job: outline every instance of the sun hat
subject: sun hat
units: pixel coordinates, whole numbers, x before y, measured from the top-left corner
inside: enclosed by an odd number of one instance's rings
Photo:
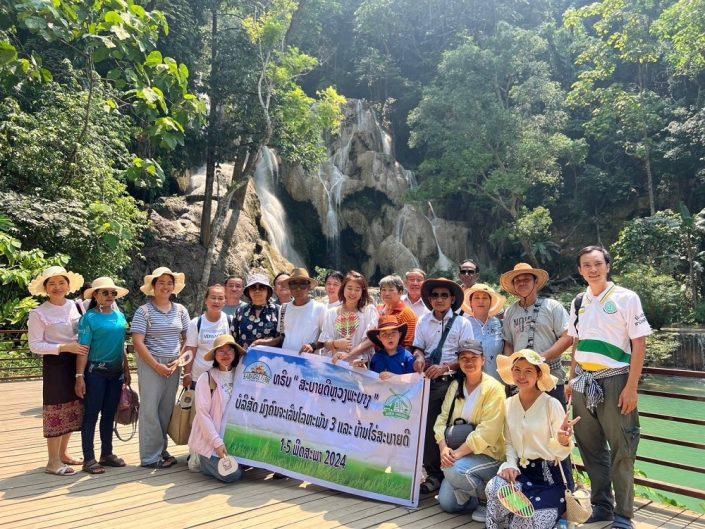
[[[557,383],[557,378],[550,374],[550,368],[543,357],[536,352],[530,349],[522,349],[509,356],[499,354],[496,360],[497,364],[497,371],[503,381],[508,385],[515,385],[511,370],[517,360],[524,359],[531,364],[539,367],[541,371],[541,375],[538,379],[537,384],[538,389],[545,392],[549,392],[555,388]]]
[[[35,296],[48,296],[44,285],[47,280],[53,277],[62,276],[68,280],[69,286],[69,294],[78,290],[84,285],[84,279],[80,274],[69,272],[62,266],[51,266],[45,270],[37,277],[30,282],[28,286],[28,289],[31,294]]]
[[[297,280],[304,279],[308,281],[311,288],[317,287],[318,283],[315,279],[310,277],[308,271],[304,268],[294,268],[289,275],[289,279],[282,280],[282,284],[289,288],[289,282],[293,280]]]
[[[260,284],[268,288],[268,300],[273,294],[273,289],[270,284],[268,275],[266,273],[258,272],[248,274],[245,287],[243,289],[243,294],[250,299],[248,293],[248,288],[256,284]]]
[[[400,336],[399,343],[402,343],[406,335],[408,327],[406,323],[399,323],[396,317],[391,315],[380,316],[378,323],[378,327],[370,330],[366,333],[369,340],[373,342],[377,348],[384,349],[384,346],[379,338],[380,331],[388,330],[400,330]]]
[[[145,295],[152,296],[154,295],[154,289],[152,283],[153,280],[164,275],[171,275],[174,280],[175,285],[174,290],[174,294],[177,294],[181,292],[185,286],[185,274],[173,272],[167,267],[158,267],[150,274],[144,276],[144,284],[139,288]]]
[[[83,294],[83,299],[90,299],[95,291],[101,289],[111,289],[117,291],[117,298],[121,298],[128,294],[129,290],[125,288],[121,287],[115,285],[114,281],[109,277],[100,277],[91,282],[91,287],[85,290]]]
[[[543,269],[533,268],[529,263],[519,263],[511,270],[501,275],[500,282],[502,289],[510,294],[516,295],[516,294],[513,284],[513,280],[518,276],[524,274],[531,274],[535,276],[537,281],[536,290],[540,290],[548,282],[549,276],[547,272]]]
[[[215,338],[212,348],[204,354],[204,361],[208,362],[213,361],[217,349],[226,345],[232,345],[236,353],[236,354],[243,355],[245,352],[243,348],[238,344],[235,341],[234,337],[229,334],[224,334]]]
[[[477,283],[465,291],[464,296],[464,301],[462,305],[462,309],[465,314],[472,315],[471,298],[474,293],[479,292],[486,292],[490,297],[491,301],[491,305],[489,310],[488,317],[494,317],[502,311],[506,302],[506,298],[494,290],[493,288],[486,284],[482,283]]]
[[[434,288],[447,288],[455,299],[451,307],[453,312],[456,312],[461,306],[463,302],[463,292],[461,287],[453,281],[445,278],[433,278],[424,281],[421,288],[421,296],[424,303],[429,310],[433,310],[430,300],[430,294]]]
[[[460,356],[464,352],[470,352],[484,356],[484,352],[482,344],[480,341],[472,339],[467,339],[459,343],[458,348],[456,352],[456,356]]]

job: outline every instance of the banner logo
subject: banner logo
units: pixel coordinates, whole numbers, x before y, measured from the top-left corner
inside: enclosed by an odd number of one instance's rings
[[[249,381],[256,382],[262,384],[269,384],[271,377],[271,370],[267,364],[259,361],[255,361],[247,365],[243,374],[243,379]]]
[[[405,397],[405,394],[397,394],[392,391],[392,395],[384,402],[383,409],[383,416],[407,420],[411,417],[412,407],[411,401]]]

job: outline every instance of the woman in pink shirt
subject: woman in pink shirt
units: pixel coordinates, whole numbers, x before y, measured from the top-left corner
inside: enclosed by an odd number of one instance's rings
[[[201,472],[229,484],[242,478],[242,469],[238,468],[235,472],[225,475],[220,474],[218,467],[220,460],[228,456],[223,439],[224,419],[228,403],[233,393],[234,371],[244,350],[238,345],[230,334],[217,336],[213,343],[213,347],[204,356],[204,361],[213,361],[213,367],[201,374],[197,381],[195,402],[196,412],[188,444],[190,452],[199,454]]]

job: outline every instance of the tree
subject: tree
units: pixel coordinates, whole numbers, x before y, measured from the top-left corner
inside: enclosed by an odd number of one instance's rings
[[[470,39],[456,49],[445,53],[434,82],[425,89],[420,105],[410,114],[411,146],[423,149],[425,159],[418,168],[424,178],[416,197],[437,198],[454,194],[478,195],[487,200],[511,223],[511,231],[515,233],[528,260],[534,265],[538,264],[534,235],[547,236],[551,217],[546,209],[538,211],[533,208],[554,198],[561,178],[560,159],[570,151],[574,142],[560,132],[566,120],[563,104],[564,95],[559,85],[550,79],[549,64],[544,59],[548,43],[535,32],[500,23],[494,36],[487,39],[483,48]],[[535,219],[542,227],[532,227]]]

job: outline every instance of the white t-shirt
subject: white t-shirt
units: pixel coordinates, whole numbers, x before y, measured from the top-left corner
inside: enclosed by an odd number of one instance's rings
[[[191,347],[197,347],[191,373],[193,381],[197,381],[201,374],[207,371],[212,366],[212,362],[205,362],[204,355],[212,348],[214,340],[219,336],[229,333],[228,319],[225,313],[221,312],[220,320],[216,322],[210,322],[204,314],[201,318],[201,322],[200,333],[198,330],[198,317],[191,320],[188,327],[185,345]]]
[[[311,299],[309,302],[301,306],[296,306],[293,301],[286,304],[279,308],[278,328],[278,332],[285,336],[282,348],[299,352],[303,345],[317,341],[321,331],[326,311],[326,307],[321,303]],[[284,308],[284,315],[282,319],[282,311]]]

